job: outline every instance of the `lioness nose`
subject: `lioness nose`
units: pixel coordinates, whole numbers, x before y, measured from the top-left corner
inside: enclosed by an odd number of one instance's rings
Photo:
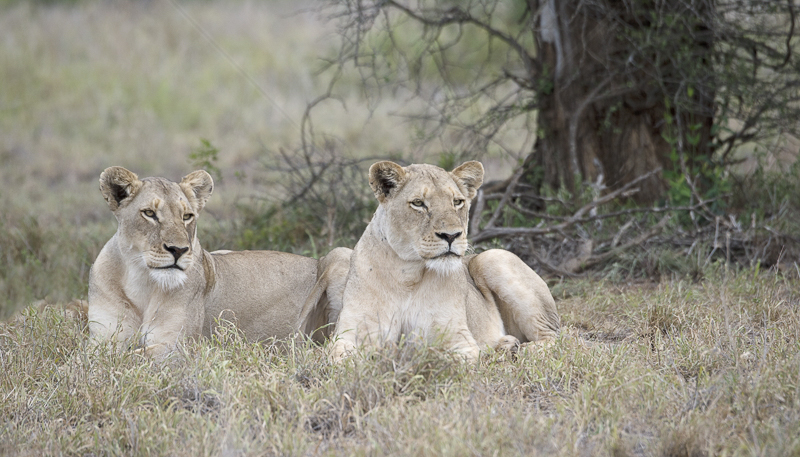
[[[165,249],[172,254],[176,262],[183,254],[187,252],[189,248],[188,247],[184,247],[170,246],[164,245]]]
[[[438,233],[437,231],[436,235],[440,238],[448,242],[448,244],[452,244],[452,242],[462,234],[462,232],[452,233]]]

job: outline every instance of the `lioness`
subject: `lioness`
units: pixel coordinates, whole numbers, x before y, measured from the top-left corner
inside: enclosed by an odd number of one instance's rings
[[[353,251],[343,294],[343,306],[336,325],[332,357],[339,361],[360,345],[394,341],[402,334],[428,338],[438,334],[449,348],[471,361],[478,359],[481,348],[515,349],[521,342],[532,342],[555,337],[559,328],[559,320],[554,301],[545,282],[513,253],[496,249],[465,257],[468,248],[467,227],[470,204],[483,180],[484,168],[478,161],[466,162],[449,173],[439,167],[428,165],[411,165],[405,168],[386,160],[372,165],[369,171],[369,183],[380,205]]]
[[[90,271],[88,303],[89,330],[93,341],[113,340],[121,347],[138,344],[153,355],[170,351],[181,338],[212,334],[218,318],[234,321],[247,339],[256,341],[271,337],[286,338],[298,332],[310,334],[334,319],[338,312],[330,312],[329,301],[324,293],[317,293],[315,302],[307,304],[302,319],[300,313],[318,277],[318,262],[314,259],[275,251],[209,252],[202,249],[197,237],[197,217],[212,193],[214,180],[203,170],[192,172],[177,183],[161,178],[140,178],[123,167],[109,167],[100,176],[101,192],[118,222],[118,230],[102,249]],[[130,340],[135,334],[140,337],[138,342]]]

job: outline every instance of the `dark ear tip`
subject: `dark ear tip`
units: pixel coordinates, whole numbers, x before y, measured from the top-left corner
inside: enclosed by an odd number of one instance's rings
[[[119,180],[123,180],[127,182],[137,181],[139,176],[123,167],[119,166],[112,166],[105,169],[100,175],[100,179],[101,183],[106,182],[114,182]]]
[[[104,173],[116,173],[120,172],[125,173],[132,173],[132,172],[121,166],[111,166],[106,168],[103,172]]]
[[[113,166],[105,169],[100,175],[100,188],[102,195],[114,211],[121,202],[130,196],[133,191],[132,186],[138,180],[138,176],[134,173],[120,166]]]
[[[373,164],[369,170],[369,182],[376,196],[380,200],[389,195],[393,189],[397,187],[405,173],[401,166],[391,161],[381,161]]]
[[[381,161],[375,163],[370,166],[369,173],[371,174],[380,172],[384,172],[388,170],[394,170],[402,168],[401,166],[391,161]]]

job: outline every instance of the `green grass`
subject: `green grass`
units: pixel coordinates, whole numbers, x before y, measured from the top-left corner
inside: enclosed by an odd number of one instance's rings
[[[326,348],[304,343],[250,345],[230,331],[185,347],[164,363],[132,354],[87,349],[81,321],[58,307],[30,308],[0,329],[0,447],[3,454],[248,455],[633,455],[796,455],[800,450],[800,300],[798,278],[753,271],[730,272],[715,266],[703,282],[671,281],[624,286],[583,281],[562,283],[554,289],[565,327],[564,336],[553,346],[513,356],[487,353],[476,367],[460,363],[436,347],[391,346],[338,367],[327,362]]]

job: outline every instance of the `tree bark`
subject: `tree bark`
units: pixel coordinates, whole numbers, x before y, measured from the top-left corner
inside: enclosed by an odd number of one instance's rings
[[[638,2],[638,9],[631,6],[632,2],[597,2],[590,5],[579,0],[529,0],[530,11],[538,12],[538,47],[536,55],[542,74],[538,77],[539,97],[538,137],[531,156],[527,161],[523,180],[537,187],[566,188],[574,195],[581,181],[600,182],[609,189],[616,189],[653,169],[675,170],[681,167],[676,155],[692,162],[691,157],[711,155],[710,141],[714,110],[713,86],[701,76],[713,73],[709,56],[712,42],[709,33],[703,34],[705,16],[702,10],[678,26],[693,28],[685,39],[670,35],[670,40],[652,49],[631,39],[638,32],[654,34],[667,31],[664,24],[650,19],[656,3],[669,14],[680,14],[685,0],[658,0]],[[640,191],[634,196],[639,203],[651,203],[663,197],[668,185],[660,173],[639,184]],[[683,59],[692,59],[692,68],[679,68]],[[692,83],[699,73],[702,83]]]

